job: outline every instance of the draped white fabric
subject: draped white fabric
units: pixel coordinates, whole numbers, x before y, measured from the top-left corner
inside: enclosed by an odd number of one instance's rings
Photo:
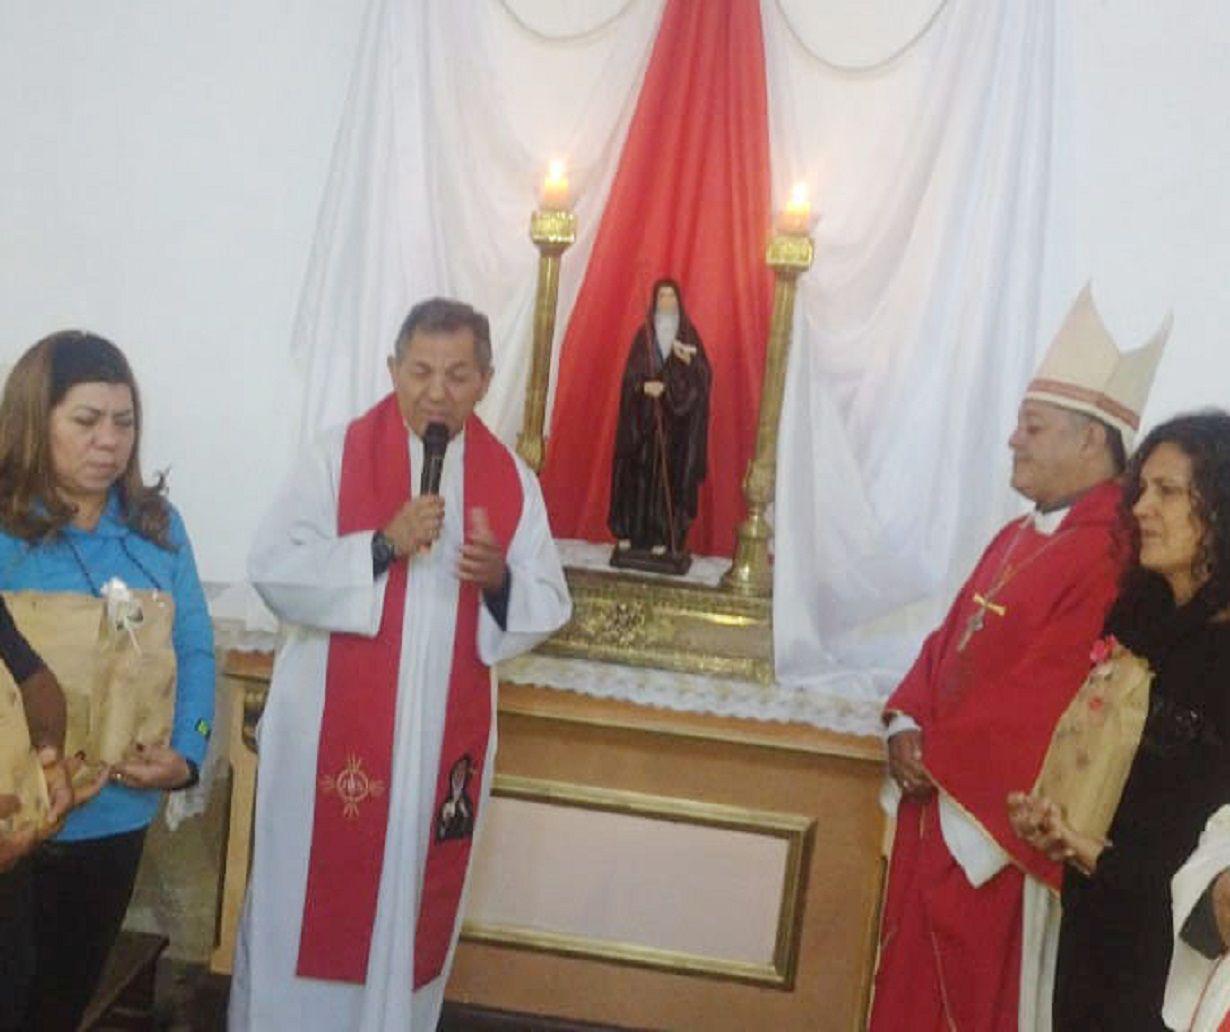
[[[939,13],[917,43],[886,65],[858,75],[837,71],[830,62],[867,64],[876,47],[845,55],[806,0],[762,0],[774,185],[779,205],[796,179],[808,181],[818,211],[816,264],[799,282],[795,329],[780,436],[776,506],[775,641],[779,682],[787,690],[869,713],[895,681],[992,531],[1013,509],[1005,441],[1047,328],[1037,325],[1055,118],[1057,10],[1053,0],[918,0],[886,54]],[[505,441],[519,429],[528,365],[536,263],[526,224],[547,159],[567,156],[581,235],[562,263],[557,347],[580,285],[661,15],[662,0],[614,0],[576,6],[553,0],[475,0],[426,4],[373,0],[297,321],[296,347],[307,368],[304,436],[351,417],[386,390],[385,357],[399,321],[412,301],[436,292],[467,298],[492,316],[497,376],[481,411]],[[867,24],[868,8],[860,3],[844,25]]]
[[[820,210],[815,267],[800,279],[778,457],[774,626],[778,677],[787,688],[874,699],[891,687],[994,529],[1012,510],[1005,441],[1041,344],[1036,318],[1040,289],[1053,124],[1056,12],[1052,0],[951,0],[929,33],[898,61],[870,75],[839,75],[816,59],[830,41],[807,39],[788,0],[764,0],[773,184],[780,199],[797,179],[810,182]]]
[[[542,0],[452,0],[446,4],[373,0],[338,140],[295,330],[295,350],[307,369],[302,432],[306,439],[357,414],[389,389],[385,361],[400,322],[413,302],[436,293],[465,298],[490,316],[497,374],[480,411],[498,435],[509,442],[519,430],[528,366],[538,256],[528,238],[528,223],[549,159],[566,158],[578,219],[578,240],[561,264],[560,311],[567,314],[580,284],[659,22],[662,0],[597,0],[580,6]]]

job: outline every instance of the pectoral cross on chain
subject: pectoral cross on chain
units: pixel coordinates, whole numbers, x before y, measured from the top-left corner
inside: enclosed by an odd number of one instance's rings
[[[978,607],[968,620],[957,645],[957,652],[963,652],[973,636],[985,627],[985,614],[989,611],[1002,618],[1006,615],[1007,607],[995,603],[980,594],[974,593],[973,600]]]

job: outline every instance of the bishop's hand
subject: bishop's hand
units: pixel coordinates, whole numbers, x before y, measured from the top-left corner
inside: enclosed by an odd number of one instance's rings
[[[934,785],[922,762],[922,731],[911,729],[898,732],[889,738],[887,744],[889,774],[896,781],[904,795],[912,797],[922,797],[933,791]]]
[[[696,346],[687,345],[677,339],[672,344],[672,351],[675,357],[686,365],[690,364],[697,350]]]

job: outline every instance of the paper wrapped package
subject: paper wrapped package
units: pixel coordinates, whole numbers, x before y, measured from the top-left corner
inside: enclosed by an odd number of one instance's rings
[[[0,686],[0,794],[17,796],[19,807],[15,813],[0,819],[0,836],[7,837],[27,828],[37,828],[45,822],[49,807],[46,786],[41,767],[32,746],[20,692],[9,678],[7,683]]]
[[[1115,642],[1105,646],[1107,654],[1093,669],[1056,725],[1034,792],[1060,804],[1070,825],[1078,832],[1105,841],[1127,779],[1147,716],[1152,675],[1147,663]]]
[[[95,746],[99,760],[113,764],[127,757],[133,746],[169,745],[173,726],[177,666],[173,644],[174,602],[169,594],[151,591],[131,591],[114,579],[102,588],[106,597],[105,625],[99,646],[105,673],[96,700]]]
[[[174,714],[176,665],[172,639],[174,604],[168,593],[129,589],[115,580],[104,586],[104,599],[75,593],[5,592],[3,596],[19,629],[60,681],[67,701],[66,755],[85,755],[84,779],[100,764],[114,764],[128,757],[136,745],[169,744]],[[0,669],[0,692],[13,684],[6,671]]]

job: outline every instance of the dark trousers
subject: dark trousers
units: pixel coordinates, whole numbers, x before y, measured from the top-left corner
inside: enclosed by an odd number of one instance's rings
[[[143,846],[146,829],[98,839],[70,842],[49,842],[7,874],[0,875],[0,1029],[27,1032],[73,1032],[92,997],[130,901]]]

